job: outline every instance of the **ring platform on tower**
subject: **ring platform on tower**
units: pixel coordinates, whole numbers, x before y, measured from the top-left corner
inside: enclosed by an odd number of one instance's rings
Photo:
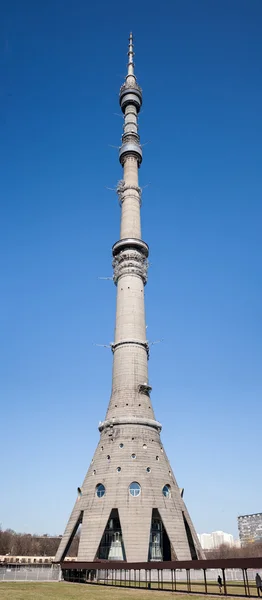
[[[142,105],[142,89],[137,84],[134,86],[129,86],[127,87],[125,83],[121,88],[120,91],[119,101],[122,111],[123,112],[124,112],[127,105],[133,105],[136,107],[138,114]]]
[[[99,427],[98,428],[101,433],[104,429],[111,428],[115,426],[128,425],[140,425],[144,427],[150,427],[155,429],[159,432],[161,431],[162,427],[161,423],[155,420],[141,417],[135,417],[128,416],[124,417],[112,417],[112,418],[99,423]]]
[[[119,160],[122,165],[124,159],[127,155],[132,156],[134,156],[138,161],[139,167],[142,161],[142,149],[140,145],[135,142],[126,142],[128,143],[123,143],[119,151]]]
[[[132,248],[137,250],[144,254],[147,258],[149,254],[149,246],[143,240],[134,238],[126,238],[118,241],[114,244],[112,248],[112,252],[113,256],[115,256],[120,252],[124,250]]]

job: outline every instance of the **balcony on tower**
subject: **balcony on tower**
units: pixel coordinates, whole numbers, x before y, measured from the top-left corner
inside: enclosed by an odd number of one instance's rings
[[[135,80],[131,83],[126,81],[120,88],[119,101],[123,114],[127,105],[135,105],[138,114],[142,105],[142,91],[141,87],[137,84]]]

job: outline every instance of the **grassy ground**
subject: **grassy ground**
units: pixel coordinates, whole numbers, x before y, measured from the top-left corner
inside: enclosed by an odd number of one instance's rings
[[[149,591],[114,587],[89,585],[69,583],[40,583],[0,582],[0,596],[1,600],[144,600],[148,599],[157,600],[172,600],[188,600],[189,596],[185,593],[179,593],[174,594],[169,592]],[[192,600],[203,600],[203,596],[194,595]],[[231,589],[229,593],[235,593]],[[239,590],[235,594],[239,594]],[[216,590],[212,589],[213,593]]]
[[[234,595],[238,596],[245,595],[245,588],[243,582],[231,581],[226,583],[227,589],[227,594]],[[191,591],[205,593],[205,588],[204,583],[191,581]],[[217,582],[211,582],[207,581],[207,592],[211,594],[219,594],[219,590]],[[177,581],[176,584],[176,589],[173,585],[175,591],[187,592],[187,582]],[[250,582],[249,585],[250,594],[257,596],[257,591],[254,582]],[[163,584],[163,589],[172,589],[172,585],[169,581]],[[151,585],[152,589],[156,589],[158,586],[158,582],[153,582]]]
[[[12,582],[0,583],[0,596],[1,600],[144,600],[149,599],[156,600],[156,598],[164,600],[174,600],[174,595],[167,592],[155,592],[142,590],[124,589],[89,585],[66,583],[28,583]],[[175,596],[181,600],[188,600],[188,596],[183,594]],[[199,600],[199,597],[194,595],[194,600]]]
[[[245,590],[244,583],[235,581],[230,581],[226,583],[227,587],[227,594],[231,595],[240,596],[245,596]],[[169,580],[168,582],[163,581],[163,585],[154,580],[151,584],[151,589],[154,590],[162,589],[167,590],[172,590],[172,584]],[[203,594],[205,593],[205,587],[204,582],[198,581],[191,581],[191,591],[195,593],[199,592]],[[177,581],[175,586],[173,582],[173,590],[177,592],[185,593],[186,594],[188,590],[186,581]],[[219,590],[218,585],[216,581],[207,581],[207,592],[210,594],[215,594],[219,595]],[[257,590],[254,582],[250,581],[249,584],[249,588],[250,594],[256,596],[257,594]],[[132,581],[132,586],[143,588],[148,586],[145,582],[141,582],[139,586],[139,582]],[[117,580],[117,585],[120,585],[120,580]],[[223,592],[221,595],[223,596]]]

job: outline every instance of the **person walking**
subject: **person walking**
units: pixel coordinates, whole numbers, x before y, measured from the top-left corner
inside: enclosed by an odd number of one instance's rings
[[[219,587],[220,595],[222,592],[222,586],[223,584],[221,576],[219,575],[217,579],[217,582]]]
[[[260,575],[258,574],[260,573],[256,573],[255,581],[256,583],[257,590],[258,596],[260,596],[260,592],[262,592],[262,580]]]

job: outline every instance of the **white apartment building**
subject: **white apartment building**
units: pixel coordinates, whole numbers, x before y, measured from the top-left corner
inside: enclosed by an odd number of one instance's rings
[[[207,550],[213,549],[217,548],[223,544],[226,544],[232,547],[235,545],[234,539],[232,534],[226,533],[222,531],[214,531],[216,532],[208,533],[198,534],[198,536],[202,549]]]

